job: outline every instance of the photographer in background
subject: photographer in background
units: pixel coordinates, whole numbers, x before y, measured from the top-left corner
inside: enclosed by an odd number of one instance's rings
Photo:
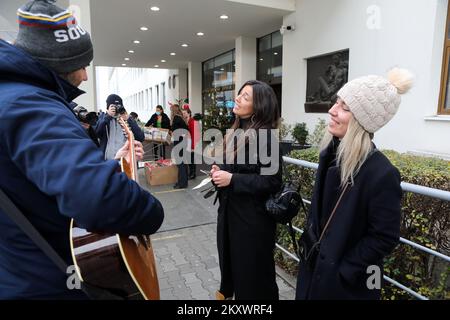
[[[134,135],[135,140],[138,141],[143,142],[145,137],[143,132],[139,127],[133,118],[128,115],[122,101],[121,97],[115,94],[110,94],[106,101],[107,111],[101,114],[95,128],[96,133],[100,140],[100,146],[104,152],[105,156],[105,159],[114,159],[117,152],[124,144],[126,141],[122,128],[117,120],[120,117],[127,122]]]

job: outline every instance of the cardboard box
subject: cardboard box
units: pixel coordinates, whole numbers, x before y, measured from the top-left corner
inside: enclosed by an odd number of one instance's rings
[[[178,180],[178,169],[175,164],[165,165],[154,161],[150,161],[145,163],[145,174],[147,182],[150,186],[153,186],[169,184],[175,184]]]
[[[146,141],[150,141],[153,142],[170,144],[171,142],[171,137],[168,129],[159,128],[155,128],[151,127],[153,128],[145,128],[144,132],[145,138]]]

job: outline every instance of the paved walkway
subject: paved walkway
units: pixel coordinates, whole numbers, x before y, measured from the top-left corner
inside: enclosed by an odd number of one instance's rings
[[[220,280],[220,274],[216,241],[216,225],[217,209],[212,203],[213,199],[204,199],[199,191],[191,189],[200,182],[203,176],[189,182],[189,189],[179,190],[173,190],[171,185],[148,187],[143,174],[143,169],[140,169],[140,184],[154,194],[162,203],[165,209],[165,220],[158,233],[152,236],[152,241],[157,262],[158,274],[162,300],[209,300],[215,298],[215,291],[219,288]],[[295,294],[294,279],[277,267],[277,281],[281,300],[292,300]]]

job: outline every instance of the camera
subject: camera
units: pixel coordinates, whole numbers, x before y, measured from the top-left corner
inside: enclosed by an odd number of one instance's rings
[[[76,106],[73,110],[76,116],[79,121],[90,125],[93,126],[97,123],[98,119],[97,113],[95,112],[90,112],[85,108],[81,106]]]
[[[282,35],[287,31],[291,31],[295,30],[295,26],[291,25],[283,25],[279,28],[281,29],[279,30]]]
[[[126,113],[126,110],[124,106],[120,104],[116,104],[111,106],[114,106],[116,109],[116,115],[121,115]]]

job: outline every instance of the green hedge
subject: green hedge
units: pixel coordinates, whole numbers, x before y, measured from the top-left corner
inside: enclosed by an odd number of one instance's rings
[[[396,248],[392,254],[385,259],[385,272],[387,276],[409,287],[423,295],[432,299],[450,299],[450,263],[401,243]],[[450,255],[450,203],[445,201],[406,192],[403,194],[402,206],[401,237],[415,242],[447,255]],[[443,190],[450,191],[450,162],[438,159],[421,157],[398,153],[393,151],[382,151],[401,172],[402,181]],[[311,199],[314,180],[315,170],[308,169],[293,165],[288,165],[288,170],[292,176],[301,186],[302,196],[306,199]],[[383,292],[383,299],[414,299],[411,295],[396,287],[386,282]],[[296,150],[290,153],[290,157],[318,163],[318,150],[314,148],[303,150]],[[276,255],[276,261],[294,276],[297,272],[297,263],[277,250]],[[278,226],[278,242],[293,251],[292,244],[285,226]],[[301,211],[294,221],[294,225],[303,228],[307,217]]]

